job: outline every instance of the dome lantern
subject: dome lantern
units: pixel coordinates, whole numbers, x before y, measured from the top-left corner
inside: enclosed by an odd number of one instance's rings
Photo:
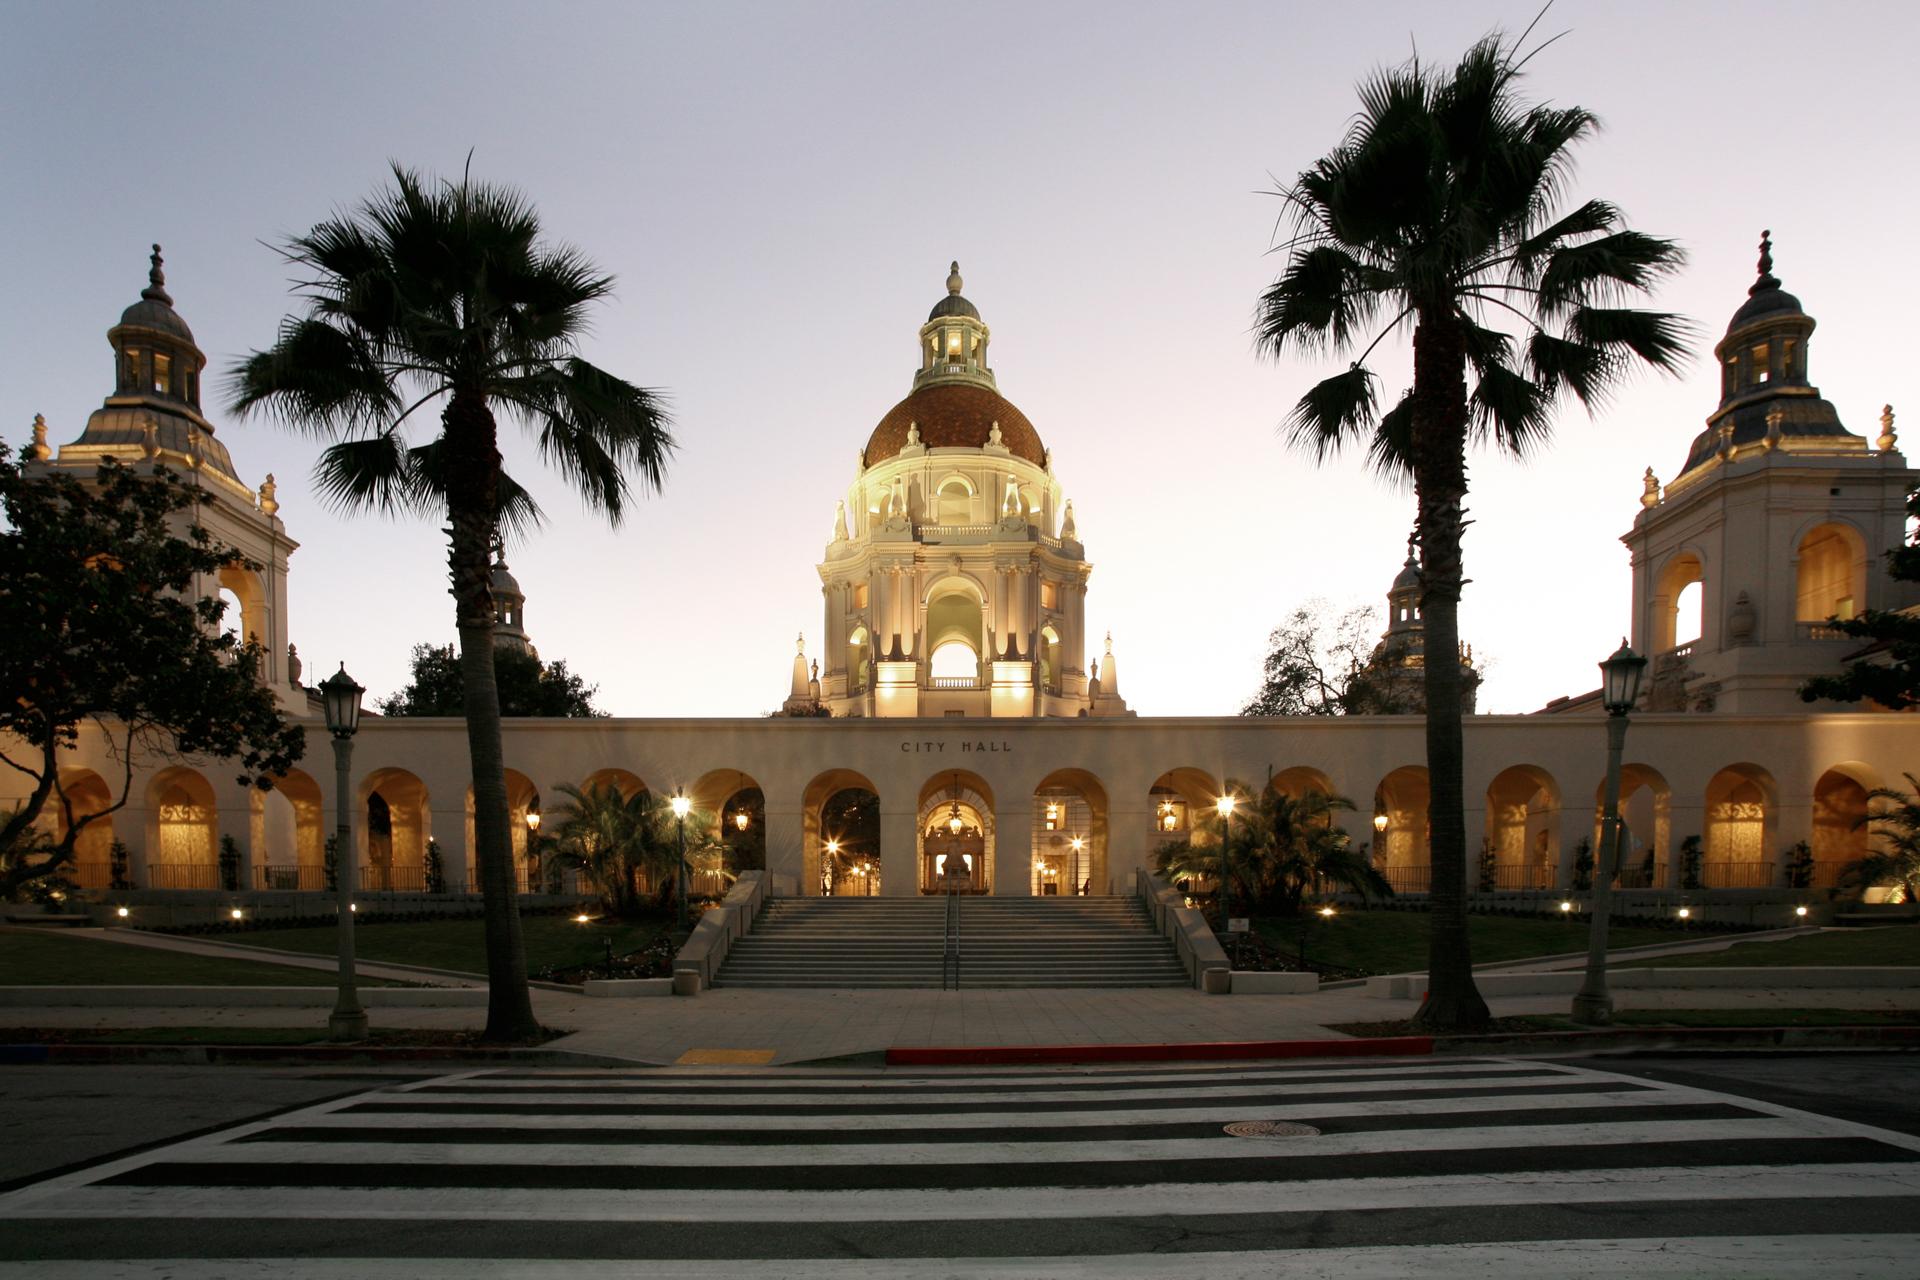
[[[994,378],[985,360],[991,332],[981,319],[977,308],[960,293],[963,282],[956,259],[952,264],[946,283],[948,293],[931,310],[927,321],[920,331],[921,367],[915,379],[916,386],[939,381],[966,381],[993,387]]]

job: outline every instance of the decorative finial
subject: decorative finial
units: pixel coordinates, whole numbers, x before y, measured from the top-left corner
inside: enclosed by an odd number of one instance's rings
[[[946,282],[949,293],[957,296],[961,291],[963,282],[956,259],[951,264],[949,277]]]
[[[1407,540],[1407,557],[1404,568],[1417,568],[1417,538],[1415,534],[1410,533]]]
[[[999,423],[997,419],[991,422],[989,439],[988,443],[993,446],[1004,447],[1003,434]]]
[[[1658,505],[1660,501],[1660,483],[1650,465],[1645,471],[1643,479],[1643,492],[1640,499],[1641,505],[1645,508],[1650,509]]]
[[[798,656],[804,656],[804,633],[800,633],[797,638],[797,652]]]
[[[493,540],[494,568],[506,569],[507,565],[504,559],[504,537],[496,532]]]
[[[817,681],[818,677],[818,660],[813,660],[811,664],[811,676],[812,680]]]
[[[848,537],[845,504],[844,499],[836,502],[836,510],[833,537],[836,542],[846,541]]]
[[[906,442],[906,447],[913,447],[921,445],[922,441],[917,426],[917,421],[910,421]]]
[[[170,306],[173,300],[166,290],[161,245],[154,243],[150,257],[149,285],[141,294],[142,298],[161,302]]]
[[[1110,628],[1105,634],[1105,649],[1107,657],[1110,659],[1112,655],[1113,640]]]
[[[279,508],[276,496],[277,487],[274,475],[269,472],[259,488],[259,509],[269,517],[274,516]]]
[[[1773,261],[1771,250],[1770,230],[1763,230],[1759,248],[1760,255],[1757,263],[1758,278],[1749,290],[1750,296],[1769,289],[1778,289],[1781,282],[1772,275]]]
[[[1063,539],[1077,539],[1077,528],[1074,516],[1072,501],[1070,499],[1065,502],[1064,512],[1060,535]]]
[[[303,664],[298,654],[296,644],[289,643],[287,651],[287,664],[290,684],[297,688],[301,687],[301,678],[303,671]]]
[[[1880,418],[1882,431],[1876,443],[1881,451],[1891,451],[1897,443],[1894,423],[1895,417],[1891,404],[1886,404]]]
[[[157,422],[150,414],[145,416],[141,424],[141,449],[143,457],[149,462],[153,462],[160,453]]]
[[[50,449],[47,443],[47,426],[43,415],[35,414],[32,427],[32,441],[26,452],[26,458],[33,460],[46,460],[50,455]]]

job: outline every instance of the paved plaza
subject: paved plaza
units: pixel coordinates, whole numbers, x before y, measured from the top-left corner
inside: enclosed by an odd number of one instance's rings
[[[1135,1277],[1600,1275],[1910,1277],[1920,1244],[1920,1138],[1705,1088],[1567,1064],[1493,1058],[1109,1069],[472,1071],[392,1082],[47,1178],[0,1195],[0,1277],[368,1277],[851,1276]],[[1236,1137],[1225,1126],[1248,1122],[1293,1130]]]

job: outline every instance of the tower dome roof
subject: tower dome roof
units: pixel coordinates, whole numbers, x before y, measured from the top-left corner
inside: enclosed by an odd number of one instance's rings
[[[920,443],[929,448],[963,447],[979,448],[989,444],[995,423],[999,426],[1002,444],[1014,455],[1044,468],[1045,450],[1037,431],[1023,412],[991,388],[967,382],[928,382],[919,387],[893,407],[875,427],[866,446],[865,460],[868,467],[896,455],[907,445],[910,429],[917,428]]]
[[[1799,299],[1781,287],[1781,281],[1773,275],[1770,232],[1763,232],[1756,280],[1749,288],[1749,298],[1736,310],[1727,327],[1728,336],[1757,321],[1802,317],[1806,314]]]
[[[119,322],[119,327],[134,327],[162,332],[192,344],[194,340],[190,328],[172,305],[173,300],[166,289],[160,245],[154,244],[150,258],[149,285],[141,292],[140,299],[124,310]]]
[[[956,259],[952,262],[947,283],[948,295],[935,304],[928,314],[929,321],[952,316],[961,316],[976,320],[980,318],[977,308],[959,292],[963,284]]]

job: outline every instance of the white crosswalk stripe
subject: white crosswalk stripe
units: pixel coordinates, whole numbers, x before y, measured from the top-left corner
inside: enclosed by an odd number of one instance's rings
[[[0,1194],[0,1280],[81,1276],[471,1277],[483,1261],[491,1274],[544,1276],[1184,1276],[1803,1275],[1911,1276],[1920,1272],[1919,1238],[1889,1229],[1920,1220],[1920,1139],[1757,1101],[1579,1067],[1501,1059],[1372,1061],[1115,1069],[479,1071],[381,1088],[108,1161]],[[1243,1120],[1295,1121],[1319,1134],[1242,1139],[1222,1127]]]

